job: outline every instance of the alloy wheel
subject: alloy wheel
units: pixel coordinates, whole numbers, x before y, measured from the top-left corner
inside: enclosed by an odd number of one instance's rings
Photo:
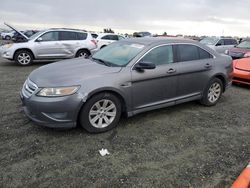
[[[116,105],[112,101],[107,99],[103,99],[96,102],[91,108],[89,112],[89,122],[92,123],[90,124],[96,128],[104,128],[109,126],[114,120],[117,114],[117,110]]]
[[[30,63],[31,62],[31,58],[29,54],[25,53],[20,53],[17,58],[18,62],[23,65],[26,65]]]
[[[222,91],[221,85],[219,83],[215,82],[216,83],[213,83],[210,87],[208,91],[208,98],[209,102],[214,103],[218,100],[221,94],[221,89]]]

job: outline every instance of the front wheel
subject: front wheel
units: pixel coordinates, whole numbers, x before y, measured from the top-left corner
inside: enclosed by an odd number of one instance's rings
[[[221,96],[221,95],[223,91],[223,85],[221,80],[217,78],[211,79],[203,94],[203,98],[202,96],[201,102],[203,105],[210,106],[216,105]]]
[[[80,113],[80,122],[81,126],[89,132],[94,133],[98,133],[107,131],[112,129],[117,126],[118,123],[121,115],[121,103],[119,99],[114,95],[110,93],[101,93],[94,96],[87,101],[84,105]]]
[[[23,50],[16,52],[16,53],[14,57],[15,62],[20,65],[25,66],[32,64],[33,60],[33,56],[31,52],[24,50]]]

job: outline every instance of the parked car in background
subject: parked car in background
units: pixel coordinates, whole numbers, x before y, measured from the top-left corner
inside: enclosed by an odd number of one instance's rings
[[[207,37],[203,39],[199,42],[208,46],[219,53],[225,53],[225,51],[229,49],[234,47],[234,46],[238,45],[238,41],[236,39],[230,38],[214,37]]]
[[[9,31],[7,32],[2,32],[1,34],[1,38],[5,40],[11,40],[11,39],[14,35],[15,31]]]
[[[15,32],[13,38],[12,36],[12,41],[17,42],[24,42],[28,40],[17,32]],[[30,37],[36,33],[40,31],[36,30],[27,30],[25,31],[19,31],[21,32],[26,36],[29,38]]]
[[[134,34],[133,32],[133,37],[150,37],[153,35],[149,32],[135,32]]]
[[[245,39],[247,40],[242,41],[240,44],[233,48],[231,48],[225,51],[225,55],[226,54],[230,56],[234,59],[237,59],[242,58],[246,56],[249,56],[250,52],[250,39]]]
[[[111,44],[96,53],[89,59],[83,59],[79,58],[55,63],[41,67],[30,74],[23,86],[21,94],[25,114],[32,120],[38,124],[45,126],[57,128],[69,128],[77,126],[77,122],[88,131],[94,133],[107,131],[113,128],[118,124],[121,115],[123,112],[129,117],[147,111],[170,106],[194,100],[198,100],[203,104],[207,106],[213,106],[218,102],[222,94],[231,83],[232,60],[231,57],[219,54],[213,50],[195,41],[183,39],[141,38],[137,39],[122,40]]]
[[[250,85],[250,56],[245,58],[234,60],[233,63],[233,83],[237,83]]]
[[[89,32],[84,32],[79,30],[65,29],[50,29],[42,31],[37,33],[29,38],[22,34],[18,30],[17,32],[27,39],[27,42],[16,43],[4,45],[2,48],[2,57],[10,60],[14,60],[17,64],[22,65],[30,65],[34,60],[51,59],[60,59],[78,57],[82,56],[86,58],[90,56],[92,51],[97,47],[96,43]]]
[[[105,47],[110,44],[119,40],[125,39],[125,37],[123,37],[123,36],[111,33],[101,33],[94,39],[96,39],[97,47],[96,51],[97,49],[97,51]]]

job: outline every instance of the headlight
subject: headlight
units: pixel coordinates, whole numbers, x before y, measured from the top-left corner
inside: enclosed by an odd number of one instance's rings
[[[75,93],[80,87],[78,86],[74,86],[70,87],[50,88],[44,88],[41,90],[40,91],[37,95],[39,96],[48,97],[58,97],[62,96],[71,95]]]
[[[6,44],[5,43],[4,48],[9,48],[14,44],[9,43],[11,44]]]
[[[228,55],[229,54],[229,50],[225,50],[225,52],[224,53]]]

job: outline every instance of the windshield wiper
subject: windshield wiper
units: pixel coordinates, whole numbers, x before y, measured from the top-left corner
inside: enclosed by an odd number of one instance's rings
[[[98,58],[93,58],[93,57],[91,58],[95,61],[97,61],[105,65],[111,67],[109,66],[113,66],[113,64],[111,63]]]

